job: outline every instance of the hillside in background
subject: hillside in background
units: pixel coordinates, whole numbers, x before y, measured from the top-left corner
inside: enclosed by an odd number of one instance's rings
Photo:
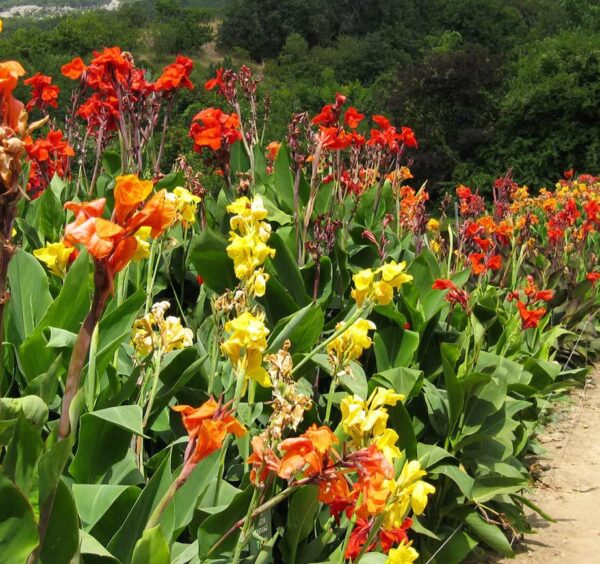
[[[538,186],[555,182],[557,172],[571,168],[598,173],[600,165],[600,8],[594,0],[342,0],[235,0],[226,3],[213,0],[131,0],[115,11],[76,13],[40,20],[15,18],[5,21],[5,32],[0,40],[0,56],[22,59],[29,70],[56,75],[61,65],[75,55],[85,56],[104,46],[119,45],[135,54],[136,60],[153,71],[180,52],[194,57],[196,84],[202,84],[218,65],[247,64],[264,75],[263,89],[272,93],[267,138],[283,139],[292,113],[303,108],[315,112],[339,91],[349,96],[350,102],[372,113],[389,113],[396,124],[412,126],[421,144],[413,166],[418,183],[427,180],[434,194],[461,181],[488,190],[494,178],[512,170],[516,180]],[[169,158],[191,151],[186,135],[191,113],[214,101],[213,95],[199,89],[181,100],[166,153]],[[93,0],[51,0],[62,5],[98,4]],[[70,86],[57,77],[66,98]],[[0,7],[15,2],[0,0]]]

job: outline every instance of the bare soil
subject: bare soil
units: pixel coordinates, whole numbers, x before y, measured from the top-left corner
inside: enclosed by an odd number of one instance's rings
[[[571,394],[571,400],[553,409],[552,422],[539,434],[538,439],[547,452],[537,460],[532,469],[539,477],[538,487],[529,498],[554,519],[555,523],[548,522],[532,512],[529,516],[534,530],[520,544],[513,547],[517,553],[516,558],[499,560],[502,564],[517,563],[521,564],[530,563],[600,564],[600,368],[596,368],[588,379],[584,388],[576,390]]]

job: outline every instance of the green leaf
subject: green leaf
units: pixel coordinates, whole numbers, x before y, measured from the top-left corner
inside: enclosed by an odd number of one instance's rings
[[[102,166],[105,172],[110,176],[114,178],[121,172],[121,168],[122,164],[121,160],[121,156],[119,152],[112,150],[108,150],[103,153],[102,158]]]
[[[433,547],[434,551],[436,555],[435,560],[436,564],[460,564],[466,557],[477,545],[477,541],[464,531],[459,530],[456,532],[451,532],[446,539],[442,539],[439,547]],[[437,548],[440,552],[435,552]]]
[[[310,299],[307,294],[302,276],[298,267],[298,263],[281,237],[276,233],[272,233],[268,243],[270,247],[274,248],[276,252],[274,256],[267,265],[267,270],[271,276],[275,276],[299,306],[303,306],[309,303]]]
[[[27,252],[19,250],[9,263],[8,268],[8,279],[10,286],[11,295],[8,308],[12,327],[16,333],[19,341],[13,341],[17,346],[25,340],[32,332],[52,302],[52,297],[49,291],[49,286],[46,272],[37,259]]]
[[[90,305],[89,268],[89,258],[85,252],[81,252],[79,256],[70,268],[62,288],[58,296],[48,308],[42,318],[20,347],[19,354],[25,375],[29,381],[41,374],[46,373],[56,357],[57,352],[50,348],[46,348],[46,341],[44,337],[44,328],[49,327],[54,327],[77,333]]]
[[[83,530],[80,530],[81,547],[80,551],[82,555],[87,555],[103,560],[101,561],[107,560],[113,562],[117,562],[117,559],[107,550],[102,545],[96,538]],[[85,558],[84,561],[88,561]]]
[[[20,417],[14,429],[12,438],[7,447],[6,454],[3,461],[3,467],[8,477],[13,480],[20,490],[25,496],[29,496],[32,488],[38,460],[44,448],[43,442],[37,431],[33,425],[23,417]]]
[[[61,479],[57,485],[56,491],[48,526],[40,556],[42,564],[58,562],[70,562],[79,547],[79,526],[76,506],[68,487]]]
[[[464,403],[464,396],[462,386],[458,379],[454,368],[458,359],[460,352],[457,346],[447,343],[442,343],[441,348],[444,377],[447,391],[449,412],[449,422],[450,432],[452,433],[463,411]]]
[[[46,347],[51,348],[72,348],[74,345],[77,338],[77,334],[63,329],[52,327],[46,327],[44,333],[47,339],[47,343]]]
[[[0,398],[0,445],[6,443],[10,438],[10,431],[21,416],[34,425],[38,430],[44,425],[48,418],[48,407],[42,399],[34,395],[30,395],[17,398]]]
[[[289,550],[289,562],[295,562],[298,549],[300,543],[309,536],[313,529],[316,515],[319,505],[317,488],[314,486],[305,486],[292,495],[289,505],[287,517],[287,522],[285,530],[284,539]]]
[[[483,476],[476,479],[473,487],[472,498],[479,503],[484,503],[492,499],[498,495],[516,493],[522,490],[528,486],[527,482],[524,478],[505,476]]]
[[[98,483],[115,463],[123,460],[130,446],[132,434],[143,435],[142,426],[142,409],[137,405],[124,405],[84,414],[81,419],[77,452],[69,469],[70,473],[81,483]]]
[[[141,537],[147,522],[152,512],[172,483],[171,467],[171,450],[143,490],[136,502],[107,547],[110,552],[121,562],[129,562],[137,540]]]
[[[290,353],[298,353],[309,352],[318,339],[323,328],[324,320],[324,315],[322,309],[315,304],[311,304],[301,309],[292,315],[279,320],[270,337],[269,352],[274,353],[283,347],[284,342],[289,339],[291,343]]]
[[[45,190],[41,196],[35,202],[37,213],[37,219],[39,227],[39,231],[43,234],[46,240],[53,241],[57,239],[65,220],[65,212],[59,199],[56,195],[53,190]]]
[[[133,564],[170,564],[170,552],[169,547],[165,538],[161,531],[160,525],[153,528],[144,530],[142,537],[136,544],[134,550],[131,562]]]
[[[0,553],[7,563],[25,563],[28,557],[38,544],[38,529],[32,508],[25,497],[6,475],[0,472],[0,518]]]
[[[96,358],[96,371],[99,376],[103,374],[107,366],[113,359],[116,351],[124,340],[130,336],[133,323],[136,318],[141,307],[145,303],[146,295],[143,289],[140,289],[129,297],[118,307],[102,318],[99,324],[98,331],[98,346]]]
[[[203,279],[208,288],[219,294],[224,292],[227,289],[233,289],[237,284],[237,280],[234,272],[232,260],[228,257],[226,252],[227,242],[223,236],[209,228],[205,228],[198,236],[194,238],[193,247],[190,253],[190,259],[196,271]]]
[[[512,557],[514,553],[507,539],[498,526],[488,523],[476,512],[470,512],[464,520],[466,525],[474,536],[483,542],[493,550],[507,557]]]
[[[40,458],[38,463],[39,485],[39,500],[38,504],[40,508],[44,507],[54,494],[60,480],[67,461],[71,455],[71,451],[73,444],[73,438],[71,437],[54,443]]]
[[[290,166],[290,159],[288,150],[286,146],[282,144],[277,154],[273,167],[274,194],[280,207],[289,213],[293,213],[294,209],[294,181]]]
[[[72,491],[78,510],[82,525],[85,530],[91,530],[101,519],[118,498],[125,494],[129,496],[133,493],[134,499],[140,492],[139,488],[127,485],[93,484],[73,484]]]
[[[386,381],[389,387],[393,388],[396,392],[405,395],[407,400],[418,393],[421,386],[423,375],[422,371],[401,366],[389,369],[378,373],[373,376],[373,379]]]
[[[231,535],[212,552],[210,552],[213,546],[225,532],[226,532],[239,520],[245,516],[253,494],[253,485],[248,485],[244,490],[237,494],[226,508],[219,512],[211,515],[201,523],[197,536],[198,540],[198,555],[201,560],[206,558],[209,554],[213,558],[224,553],[232,550],[236,543],[239,536],[239,530]]]

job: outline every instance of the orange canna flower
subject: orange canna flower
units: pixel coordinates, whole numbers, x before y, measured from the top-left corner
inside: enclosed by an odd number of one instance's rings
[[[1,121],[2,125],[7,126],[14,130],[17,130],[19,117],[24,107],[23,103],[14,98],[13,91],[17,87],[19,78],[25,74],[24,68],[17,61],[6,61],[0,63],[0,103]]]
[[[72,246],[79,244],[85,246],[90,254],[97,260],[105,261],[111,276],[123,269],[133,257],[137,248],[137,241],[134,234],[141,227],[151,227],[151,237],[157,238],[170,225],[176,220],[176,204],[166,199],[166,194],[164,190],[154,194],[140,209],[136,209],[141,205],[152,189],[152,182],[142,181],[132,175],[118,177],[115,189],[115,209],[111,221],[101,217],[104,211],[105,198],[85,203],[67,202],[64,207],[75,214],[75,220],[65,228],[65,241]]]
[[[305,476],[312,476],[321,473],[324,466],[324,459],[332,445],[338,443],[337,438],[328,427],[324,426],[318,427],[314,423],[304,434],[298,437],[284,440],[278,447],[283,454],[278,473],[279,476],[285,479],[290,479],[293,474],[302,470]]]
[[[178,405],[170,407],[181,414],[183,423],[188,433],[189,440],[188,449],[186,453],[186,464],[194,465],[220,448],[227,434],[231,433],[238,437],[244,436],[246,432],[245,428],[227,409],[219,405],[212,397],[196,409],[187,405]]]
[[[86,70],[87,68],[83,60],[79,57],[75,57],[73,60],[68,63],[64,64],[61,68],[61,72],[64,76],[73,80],[80,79],[82,75]]]
[[[259,436],[254,436],[251,441],[253,452],[247,459],[248,463],[252,464],[252,468],[250,476],[251,483],[260,483],[264,482],[270,472],[278,472],[281,462],[272,449],[265,446],[264,439]]]
[[[115,201],[114,215],[118,223],[123,222],[134,208],[139,204],[145,200],[152,191],[153,187],[152,181],[146,180],[141,180],[135,175],[131,174],[117,177],[114,191]]]

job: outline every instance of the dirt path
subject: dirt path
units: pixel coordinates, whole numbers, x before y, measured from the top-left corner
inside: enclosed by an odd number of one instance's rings
[[[548,523],[535,514],[530,516],[534,529],[534,534],[527,535],[524,542],[515,548],[518,554],[513,560],[501,560],[502,564],[515,563],[537,563],[600,564],[600,368],[597,368],[588,379],[585,388],[574,392],[570,403],[554,411],[556,421],[550,424],[538,438],[547,450],[546,454],[539,460],[540,486],[531,497],[534,502],[555,519],[557,523]]]

